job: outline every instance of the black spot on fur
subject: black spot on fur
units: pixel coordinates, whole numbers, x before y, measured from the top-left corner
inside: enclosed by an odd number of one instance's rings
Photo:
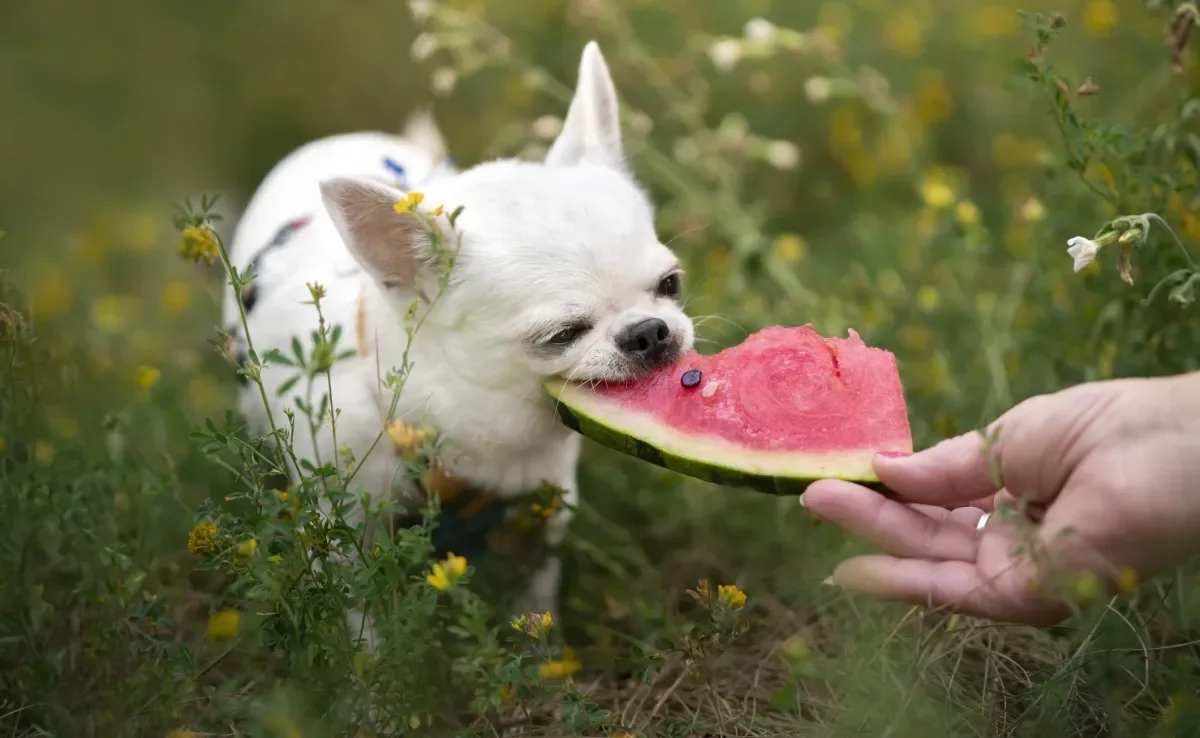
[[[239,369],[245,366],[249,360],[248,352],[244,349],[239,349],[236,356],[237,365]],[[243,374],[239,372],[236,375],[237,380],[240,385],[245,386],[249,384],[249,379]]]
[[[243,288],[241,295],[241,300],[246,312],[250,313],[257,302],[258,296],[258,287],[256,282],[252,282]]]

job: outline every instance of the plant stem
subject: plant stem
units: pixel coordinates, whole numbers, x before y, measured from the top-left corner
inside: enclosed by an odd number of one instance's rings
[[[242,300],[236,271],[231,263],[226,246],[222,238],[213,230],[213,235],[217,243],[223,265],[229,277],[229,283],[233,289],[235,302],[238,308],[242,328],[250,355],[256,356],[249,327],[247,314]],[[256,373],[254,380],[259,389],[273,436],[279,445],[278,453],[282,455],[283,467],[287,467],[287,458],[291,459],[298,481],[301,476],[302,472],[298,461],[289,443],[283,443],[271,407],[268,395],[261,379]]]
[[[1156,213],[1150,213],[1146,213],[1144,217],[1155,220],[1161,224],[1170,234],[1184,256],[1186,261],[1193,270],[1197,270],[1197,266],[1187,249],[1166,221]]]

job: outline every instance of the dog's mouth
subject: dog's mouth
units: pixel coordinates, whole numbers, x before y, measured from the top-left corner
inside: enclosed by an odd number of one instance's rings
[[[589,371],[574,370],[560,374],[560,378],[582,383],[602,383],[617,384],[641,381],[669,368],[681,360],[688,349],[679,344],[674,344],[660,355],[651,360],[628,354],[612,353],[602,365],[591,367]]]

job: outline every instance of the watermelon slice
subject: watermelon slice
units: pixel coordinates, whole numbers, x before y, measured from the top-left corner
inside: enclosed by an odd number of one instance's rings
[[[886,492],[873,472],[872,459],[876,452],[905,454],[913,452],[910,426],[895,356],[886,350],[867,346],[853,329],[846,338],[824,338],[807,325],[798,327],[770,326],[748,337],[744,342],[709,356],[691,352],[680,361],[638,381],[592,385],[553,379],[544,383],[562,421],[577,432],[605,446],[686,475],[722,485],[746,487],[774,494],[797,495],[818,478],[837,478],[856,482]]]

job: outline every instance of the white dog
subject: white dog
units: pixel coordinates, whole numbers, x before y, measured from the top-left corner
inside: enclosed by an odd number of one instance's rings
[[[317,320],[306,283],[319,282],[327,291],[322,306],[328,322],[341,325],[357,355],[334,365],[332,379],[338,445],[349,446],[363,465],[354,481],[377,499],[392,493],[405,505],[419,507],[423,492],[399,472],[400,463],[387,437],[367,456],[385,422],[392,392],[381,384],[387,371],[400,367],[407,342],[404,313],[418,300],[422,323],[411,344],[412,371],[401,392],[395,418],[437,430],[442,443],[441,462],[456,481],[505,501],[516,499],[547,482],[565,491],[568,507],[577,499],[576,467],[581,438],[559,423],[541,384],[549,376],[598,381],[636,378],[692,349],[693,325],[680,306],[680,268],[675,256],[656,236],[652,205],[625,165],[618,116],[618,99],[606,63],[594,41],[583,50],[575,94],[560,134],[543,162],[493,161],[459,172],[444,163],[441,137],[428,119],[399,136],[359,132],[317,140],[290,154],[270,172],[248,205],[232,241],[231,260],[239,270],[253,266],[257,277],[243,296],[256,353],[287,348],[297,336],[307,352]],[[422,211],[445,207],[436,222],[458,249],[447,287],[434,302],[440,264],[417,220],[392,208],[409,191],[423,192]],[[561,560],[549,554],[530,580],[521,611],[556,611]],[[293,370],[270,365],[261,373],[278,425],[287,426],[284,412],[303,385],[279,398],[274,392]],[[337,452],[327,423],[314,444],[297,422],[296,452],[311,460],[333,461]],[[257,387],[246,387],[239,407],[260,430],[269,426]],[[223,319],[244,357],[246,345],[233,293],[227,288]],[[542,539],[553,546],[562,540],[571,513],[564,506],[546,523]],[[452,230],[448,214],[463,207]]]

